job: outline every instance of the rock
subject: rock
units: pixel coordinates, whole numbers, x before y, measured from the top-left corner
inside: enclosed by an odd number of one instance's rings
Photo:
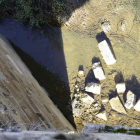
[[[104,111],[103,111],[96,115],[98,117],[106,121],[107,121],[107,117],[105,109]]]
[[[106,79],[102,68],[100,64],[100,62],[96,62],[98,63],[94,63],[93,66],[93,71],[96,79],[101,80],[102,80]]]
[[[100,88],[101,90],[100,84],[95,83],[91,82],[90,84],[89,82],[85,88],[85,91],[90,92],[96,94],[100,94]]]
[[[126,113],[126,112],[122,104],[121,103],[119,98],[118,97],[117,95],[116,97],[115,97],[110,100],[109,101],[111,105],[112,109],[113,109],[121,113],[127,114]]]
[[[126,29],[126,21],[124,19],[121,23],[121,27],[122,31],[125,31]]]
[[[125,83],[119,83],[116,85],[117,93],[124,93],[126,89],[126,87]]]
[[[103,58],[105,61],[107,65],[111,65],[115,63],[116,61],[107,43],[105,39],[104,41],[103,41],[98,44],[99,48],[100,51],[103,57]]]
[[[88,95],[87,97],[83,98],[82,97],[82,101],[86,104],[91,105],[94,101],[94,99]]]
[[[73,116],[76,116],[77,117],[81,115],[82,114],[82,110],[78,108],[74,108],[76,109],[73,109]]]
[[[111,28],[110,23],[107,21],[105,19],[103,23],[102,21],[101,27],[104,32],[109,32]]]
[[[134,131],[126,131],[126,134],[131,135],[136,135],[136,132]]]
[[[135,106],[134,105],[134,109],[137,111],[140,111],[140,97],[139,99]]]
[[[78,73],[78,76],[81,76],[79,77],[84,76],[84,71],[80,70]]]
[[[103,96],[102,99],[102,103],[107,103],[109,100],[110,99],[106,96]]]
[[[136,96],[133,92],[129,91],[127,93],[127,100],[125,104],[125,106],[128,110],[129,109],[135,105],[136,101]]]

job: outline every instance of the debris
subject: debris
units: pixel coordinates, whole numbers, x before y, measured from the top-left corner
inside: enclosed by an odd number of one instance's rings
[[[140,97],[139,99],[135,106],[134,105],[134,109],[137,111],[140,111]]]
[[[95,83],[91,82],[92,83],[87,83],[87,86],[85,87],[85,91],[90,92],[96,94],[100,94],[100,87],[101,89],[100,84]]]
[[[116,61],[107,43],[105,39],[104,41],[103,41],[98,44],[99,48],[100,51],[103,57],[103,58],[105,61],[107,65],[111,65],[115,63]]]
[[[132,92],[129,90],[127,93],[127,100],[125,104],[125,106],[128,110],[129,109],[135,105],[136,101],[136,95]]]
[[[117,93],[124,93],[126,89],[126,87],[125,83],[119,83],[116,85]]]
[[[113,109],[121,113],[127,114],[122,104],[121,103],[119,98],[118,97],[117,95],[116,97],[115,97],[110,100],[109,101],[111,105],[112,109]]]
[[[103,96],[102,99],[102,103],[107,103],[109,100],[110,99],[106,96]]]
[[[107,121],[107,117],[105,109],[104,111],[103,111],[96,115],[98,117],[106,121]]]
[[[94,63],[93,66],[93,71],[96,79],[101,80],[102,80],[106,79],[102,68],[100,64],[100,62],[96,62],[98,63]]]

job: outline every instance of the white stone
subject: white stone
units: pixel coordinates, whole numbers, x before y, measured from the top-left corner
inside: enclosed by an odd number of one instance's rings
[[[94,100],[93,98],[88,95],[87,97],[83,98],[82,99],[83,102],[85,103],[92,104]]]
[[[94,101],[94,99],[88,95],[87,97],[83,98],[82,97],[82,101],[86,104],[91,105]]]
[[[107,65],[111,65],[115,63],[116,61],[107,43],[105,39],[104,41],[103,41],[98,44],[99,48],[100,51],[103,57],[103,58],[105,61]]]
[[[107,117],[105,109],[104,111],[103,111],[96,115],[98,117],[106,121],[107,121]]]
[[[110,23],[107,21],[106,21],[102,23],[101,26],[102,30],[105,32],[109,32],[111,28]]]
[[[124,93],[126,89],[126,87],[125,83],[119,83],[116,85],[117,93]]]
[[[110,100],[107,98],[105,99],[104,100],[103,98],[102,103],[106,103]]]
[[[109,101],[112,108],[113,109],[121,113],[127,114],[126,113],[126,112],[122,104],[121,103],[119,98],[118,97],[117,95],[116,97],[115,97],[110,100]]]
[[[96,79],[101,80],[102,80],[106,79],[102,68],[100,64],[100,62],[96,62],[98,63],[94,63],[93,66],[93,71]]]
[[[140,111],[140,97],[139,99],[135,106],[134,105],[134,109],[137,111]]]
[[[80,70],[78,73],[79,76],[84,76],[84,71]]]
[[[135,105],[136,101],[136,96],[133,92],[129,91],[127,93],[127,100],[125,104],[125,106],[128,110],[129,109]]]
[[[100,90],[101,90],[100,84],[95,83],[91,82],[90,84],[89,82],[85,88],[85,91],[90,92],[96,94],[100,94]]]

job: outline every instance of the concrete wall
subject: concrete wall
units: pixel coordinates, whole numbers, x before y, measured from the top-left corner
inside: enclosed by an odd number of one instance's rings
[[[11,113],[10,114],[15,121],[19,124],[23,124],[22,127],[26,129],[26,124],[34,123],[38,123],[42,124],[42,127],[55,129],[66,130],[64,129],[75,130],[72,126],[66,119],[63,115],[53,103],[47,95],[47,93],[39,84],[32,75],[20,58],[13,49],[9,42],[8,41],[4,36],[0,35],[0,96],[1,106],[5,106],[7,109],[6,111],[2,111],[2,108],[0,118],[6,121],[5,117],[7,113]]]

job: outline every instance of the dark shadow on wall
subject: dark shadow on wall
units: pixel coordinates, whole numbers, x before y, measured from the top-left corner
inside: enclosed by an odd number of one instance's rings
[[[31,56],[24,52],[14,44],[10,41],[8,42],[10,42],[12,46],[15,50],[22,60],[30,70],[35,79],[39,82],[39,83],[48,93],[50,98],[53,102],[60,110],[63,114],[69,121],[74,127],[76,127],[75,126],[72,114],[71,108],[68,103],[70,102],[70,93],[69,89],[64,81],[62,81],[60,77],[55,74],[50,72],[46,67],[41,64],[36,62],[34,58],[31,57]]]
[[[69,83],[66,64],[64,51],[63,48],[63,42],[61,29],[57,27],[54,27],[43,25],[40,29],[36,27],[28,28],[27,25],[22,26],[12,19],[6,19],[0,26],[0,33],[11,41],[11,43],[15,50],[30,70],[35,78],[43,88],[47,89],[46,90],[49,94],[52,101],[57,105],[60,110],[69,121],[74,125],[74,121],[73,116],[71,111],[71,107],[69,110],[70,96],[70,92]],[[68,20],[69,19],[73,11],[79,8],[85,4],[85,3],[90,0],[71,0],[71,1],[74,5],[73,9],[74,10],[69,12],[68,17],[69,15]],[[42,37],[43,39],[39,38]],[[10,23],[13,22],[12,24]]]

